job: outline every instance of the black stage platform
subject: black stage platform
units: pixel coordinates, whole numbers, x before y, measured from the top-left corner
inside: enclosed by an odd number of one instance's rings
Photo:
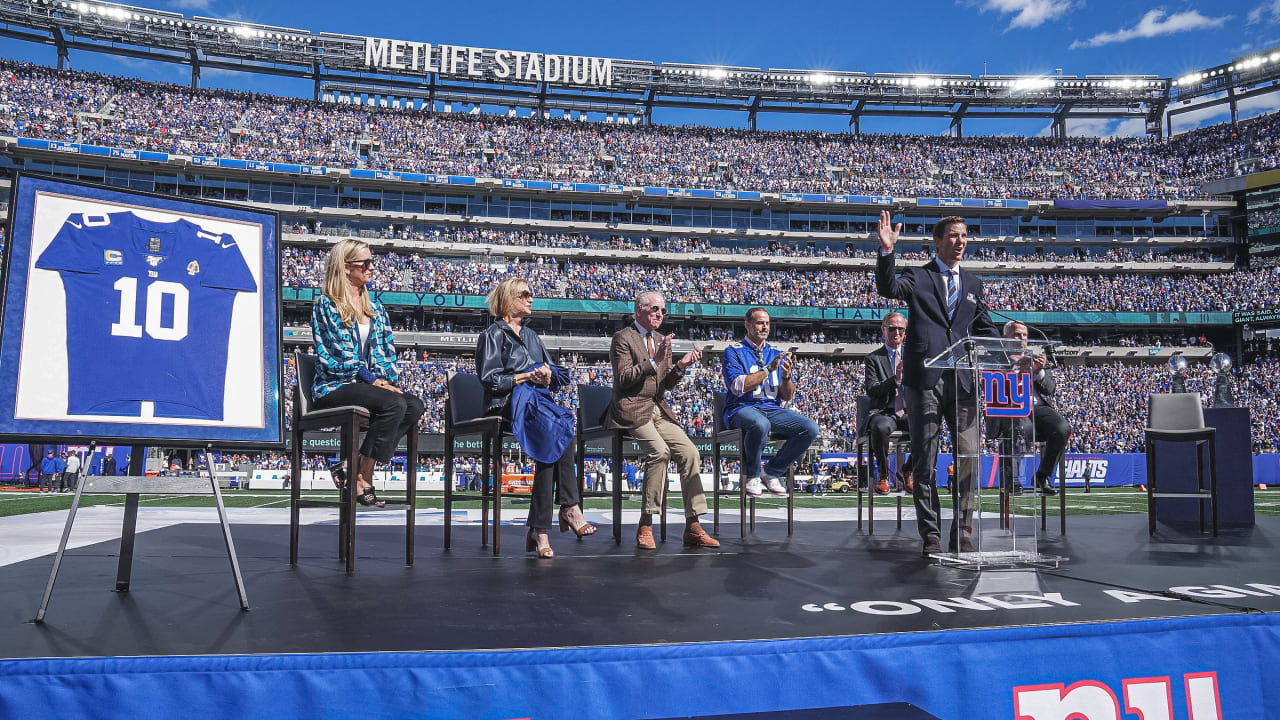
[[[287,566],[288,525],[238,525],[233,528],[252,610],[239,611],[217,524],[184,524],[138,534],[131,594],[114,594],[117,541],[69,551],[44,626],[32,623],[52,563],[52,555],[0,568],[0,658],[348,652],[565,647],[813,637],[1103,621],[1280,610],[1280,566],[1275,557],[1280,518],[1260,517],[1256,528],[1224,532],[1220,539],[1163,530],[1163,536],[1149,540],[1144,516],[1071,516],[1066,537],[1049,532],[1042,549],[1071,559],[1057,571],[968,571],[939,568],[920,557],[920,542],[907,530],[868,537],[848,522],[799,522],[790,541],[781,522],[762,522],[755,536],[739,541],[736,524],[729,525],[720,551],[684,549],[677,531],[655,552],[615,546],[606,530],[582,541],[555,532],[555,560],[537,560],[523,552],[523,527],[504,528],[504,554],[497,558],[481,547],[479,527],[455,527],[453,551],[441,551],[441,526],[419,526],[416,567],[403,567],[403,528],[365,524],[358,529],[356,574],[345,576],[337,559],[335,526],[303,526],[300,566]],[[1180,587],[1180,598],[1114,594],[1129,592],[1161,593]],[[940,600],[969,606],[956,611]]]

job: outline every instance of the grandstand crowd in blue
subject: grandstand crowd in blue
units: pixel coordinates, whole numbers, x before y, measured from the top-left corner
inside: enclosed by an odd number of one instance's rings
[[[657,186],[883,195],[1012,198],[1202,198],[1201,183],[1236,173],[1241,159],[1260,169],[1280,164],[1280,124],[1273,116],[1238,128],[1215,126],[1167,139],[1036,138],[762,132],[720,128],[584,123],[565,120],[454,115],[201,89],[4,61],[0,65],[0,133],[125,148],[322,166],[548,180],[567,180]]]
[[[0,60],[0,134],[158,151],[338,167],[682,187],[956,197],[1202,199],[1201,183],[1236,173],[1245,158],[1254,170],[1280,166],[1280,115],[1197,130],[1169,139],[1026,138],[767,132],[712,128],[641,126],[446,114],[358,106],[177,86]],[[875,291],[871,270],[810,270],[615,261],[511,260],[495,265],[419,252],[378,252],[372,289],[479,295],[508,275],[525,277],[538,298],[631,300],[638,286],[662,289],[669,301],[881,308],[897,306]],[[1225,311],[1280,306],[1280,267],[1198,271],[1203,263],[1237,263],[1227,248],[1128,247],[1009,249],[974,242],[966,261],[1012,261],[1022,270],[984,277],[990,305],[1000,311]],[[1062,413],[1079,432],[1070,440],[1069,452],[1140,452],[1147,393],[1168,390],[1168,373],[1160,366],[1108,362],[1057,369]],[[873,259],[876,249],[799,243],[729,249],[700,238],[387,224],[375,233],[389,239],[557,248]],[[805,358],[797,360],[795,410],[817,422],[825,439],[847,446],[855,436],[853,399],[863,388],[861,362]],[[1231,370],[1236,399],[1252,411],[1254,451],[1280,452],[1280,361],[1273,352]],[[422,430],[441,432],[446,371],[473,370],[470,359],[405,353],[400,363],[401,385],[427,403]],[[718,357],[708,356],[678,388],[670,402],[690,435],[710,434],[712,393],[723,388]],[[285,286],[319,288],[324,250],[285,245],[281,272]],[[873,329],[833,328],[802,337],[783,326],[773,332],[778,341],[871,342],[879,335]],[[1041,265],[1090,263],[1161,263],[1160,272],[1062,271]],[[611,384],[611,368],[579,358],[570,364],[577,383]],[[1115,342],[1130,345],[1184,344],[1183,332],[1140,331]],[[335,222],[288,227],[288,234],[354,234],[355,229]],[[1210,397],[1213,377],[1208,365],[1193,365],[1190,388]],[[696,332],[724,340],[739,339],[741,329]],[[923,261],[932,253],[904,249],[899,260]],[[577,406],[572,383],[559,400]],[[1067,341],[1095,345],[1099,338],[1087,335]]]

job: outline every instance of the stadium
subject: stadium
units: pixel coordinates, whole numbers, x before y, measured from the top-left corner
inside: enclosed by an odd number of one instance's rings
[[[1280,513],[1267,488],[1280,479],[1280,114],[1237,118],[1239,105],[1277,91],[1280,49],[1256,50],[1189,73],[1155,66],[1129,75],[874,73],[661,62],[476,47],[282,27],[94,1],[0,0],[3,46],[52,48],[50,65],[0,57],[0,183],[6,190],[4,333],[0,348],[0,526],[3,530],[0,716],[163,714],[356,717],[877,718],[1275,718],[1280,700],[1257,671],[1280,654],[1280,591],[1268,553]],[[201,435],[223,416],[155,436],[145,401],[139,424],[81,430],[29,409],[46,369],[92,362],[129,376],[97,343],[73,339],[71,275],[85,271],[36,252],[43,220],[23,189],[153,212],[172,206],[218,208],[228,226],[251,214],[274,228],[250,264],[267,339],[244,345],[265,361],[236,418],[262,408],[267,442],[238,426]],[[876,486],[867,427],[868,363],[893,315],[915,324],[920,311],[884,291],[885,220],[898,227],[897,268],[930,264],[956,215],[969,233],[963,273],[980,280],[993,327],[1023,326],[1051,360],[1057,409],[1071,429],[1050,497],[1008,486],[992,429],[976,451],[980,533],[1030,532],[1037,562],[1014,568],[921,563],[916,491]],[[643,487],[646,452],[634,438],[594,436],[579,443],[580,507],[600,538],[556,542],[554,563],[519,552],[536,460],[509,432],[496,451],[459,433],[454,379],[484,374],[478,348],[495,318],[486,296],[509,277],[528,285],[531,328],[566,375],[550,398],[582,419],[593,387],[621,386],[613,338],[660,292],[671,353],[696,358],[665,400],[697,453],[719,553],[684,547],[666,532],[692,504],[674,462],[661,483],[661,541],[653,555],[631,546],[649,510]],[[295,418],[321,347],[317,321],[331,249],[351,238],[368,246],[367,287],[393,332],[399,385],[426,409],[368,485],[396,507],[360,509],[330,471],[356,450],[348,431]],[[750,497],[746,437],[721,442],[728,364],[759,308],[767,311],[771,346],[791,353],[795,389],[785,405],[819,427],[781,494]],[[1215,425],[1210,533],[1203,456],[1152,444],[1152,396],[1198,397],[1200,425]],[[936,419],[936,472],[945,516],[959,524],[962,498],[953,474],[970,452]],[[180,69],[182,84],[68,67],[84,55],[143,60]],[[203,87],[226,71],[312,85],[310,97]],[[1077,137],[1074,121],[1141,122],[1143,137]],[[921,120],[947,123],[944,134],[863,132],[863,124]],[[1213,105],[1228,109],[1228,121],[1175,133],[1179,115]],[[173,332],[185,299],[144,314],[149,336]],[[848,125],[840,131],[759,129],[768,115]],[[53,269],[67,282],[65,314],[35,302]],[[972,134],[973,126],[1045,122],[1044,137]],[[663,122],[667,111],[736,118],[721,125]],[[65,353],[38,336],[45,316],[66,327]],[[211,276],[223,261],[200,254],[185,274]],[[110,334],[143,332],[122,310]],[[44,455],[78,458],[47,473]],[[115,380],[94,378],[81,392],[96,395]],[[77,385],[59,398],[77,417]],[[213,495],[182,492],[203,476]],[[240,602],[228,590],[224,540]]]

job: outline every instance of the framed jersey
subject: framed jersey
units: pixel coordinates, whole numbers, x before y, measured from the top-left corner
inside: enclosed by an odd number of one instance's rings
[[[266,447],[283,446],[278,216],[255,209],[142,193],[33,175],[20,175],[13,183],[3,281],[3,324],[0,330],[0,436],[94,439],[114,441]]]

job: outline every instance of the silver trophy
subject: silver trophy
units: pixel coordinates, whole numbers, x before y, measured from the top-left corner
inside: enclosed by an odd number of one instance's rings
[[[1172,393],[1188,393],[1186,383],[1186,372],[1188,365],[1186,358],[1180,353],[1175,353],[1170,358],[1168,362],[1169,369],[1172,374],[1171,387]]]
[[[1229,372],[1232,366],[1232,362],[1230,356],[1224,353],[1218,353],[1212,356],[1211,365],[1217,373],[1215,381],[1212,407],[1235,407],[1235,404],[1230,384]]]

